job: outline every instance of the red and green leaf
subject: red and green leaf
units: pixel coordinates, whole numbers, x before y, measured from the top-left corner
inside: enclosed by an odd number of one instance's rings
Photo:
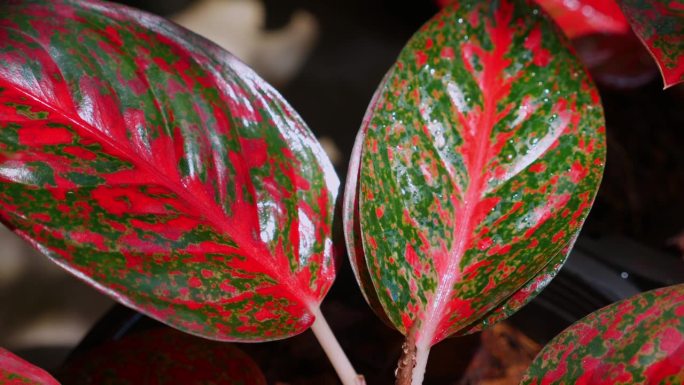
[[[589,315],[567,329],[551,341],[537,356],[522,381],[523,385],[543,384],[548,385],[575,384],[597,385],[602,384],[622,385],[643,384],[684,384],[684,285],[678,285],[645,293],[609,306]]]
[[[481,331],[509,317],[526,305],[538,295],[551,281],[558,273],[563,266],[569,255],[576,239],[576,237],[558,253],[552,258],[550,258],[546,266],[533,278],[506,299],[500,303],[486,315],[471,325],[458,332],[458,334],[463,335]]]
[[[669,87],[678,83],[684,81],[684,0],[617,0],[620,5],[632,28],[642,41],[658,64],[665,84],[665,88]]]
[[[209,41],[158,17],[113,4],[90,1],[49,1],[0,2],[0,210],[3,221],[55,262],[125,304],[184,331],[214,339],[256,341],[283,338],[305,331],[313,321],[312,309],[318,306],[334,279],[331,225],[338,180],[329,161],[305,124],[280,95],[241,62]]]
[[[622,13],[617,3],[613,0],[589,1],[591,0],[535,0],[554,20],[568,37],[573,38],[591,34],[621,34],[629,32],[630,28],[625,17]]]
[[[111,342],[86,353],[65,365],[60,377],[64,383],[72,385],[97,385],[106,384],[129,385],[197,385],[211,384],[220,385],[267,385],[263,374],[253,360],[234,345],[201,339],[167,328],[163,328],[131,335],[118,341]]]
[[[46,372],[43,370],[27,362],[8,351],[4,349],[0,348],[0,385],[59,385],[59,383]]]
[[[367,297],[403,334],[415,329],[417,345],[429,346],[453,334],[476,330],[481,323],[501,319],[527,302],[559,269],[590,208],[602,174],[605,152],[604,121],[597,91],[561,35],[543,14],[523,1],[481,2],[462,1],[442,10],[411,39],[379,89],[363,123],[346,188],[345,217],[348,244],[359,280]],[[358,205],[358,225],[353,212]]]

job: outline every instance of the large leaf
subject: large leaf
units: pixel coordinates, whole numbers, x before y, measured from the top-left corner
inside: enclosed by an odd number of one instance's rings
[[[316,308],[334,280],[331,234],[332,211],[339,182],[326,156],[303,122],[278,93],[238,60],[213,44],[163,19],[124,7],[92,1],[2,1],[0,5],[0,204],[3,221],[58,264],[125,304],[184,331],[219,340],[266,340],[287,337],[304,331],[313,321],[312,309]]]
[[[0,348],[0,385],[59,385],[59,383],[46,372],[43,370],[25,361],[4,349]]]
[[[553,25],[539,12],[524,2],[484,2],[471,0],[445,8],[412,38],[380,87],[363,123],[346,189],[345,214],[348,245],[365,294],[400,332],[413,334],[417,345],[425,348],[453,334],[479,328],[483,321],[496,321],[523,304],[555,274],[560,267],[592,204],[602,171],[605,153],[604,122],[597,91]],[[353,209],[358,206],[358,225],[354,221]]]
[[[535,0],[554,20],[569,38],[574,38],[590,34],[621,34],[629,32],[629,25],[615,0],[539,0]]]
[[[265,377],[253,360],[234,345],[201,339],[167,328],[163,328],[127,336],[121,340],[108,343],[88,352],[68,363],[62,371],[60,378],[64,383],[72,385],[100,385],[105,384],[128,385],[266,385]]]
[[[376,293],[368,270],[365,266],[365,255],[363,249],[359,217],[358,197],[359,193],[358,179],[362,145],[369,122],[365,120],[356,138],[351,156],[343,204],[343,209],[347,247],[351,265],[364,297],[376,314],[386,323],[391,325],[391,321],[387,317]],[[559,272],[572,249],[576,237],[552,258],[550,258],[546,265],[537,275],[508,297],[504,299],[495,307],[472,324],[456,332],[461,335],[477,332],[504,319],[513,314],[537,296],[550,282],[553,277]],[[378,97],[377,91],[368,111],[373,110]],[[379,89],[383,88],[382,84]]]
[[[648,49],[658,64],[665,83],[665,89],[684,80],[684,0],[617,0],[633,29]]]
[[[595,385],[604,384],[684,384],[684,285],[678,285],[645,293],[609,306],[589,315],[568,328],[548,344],[539,354],[529,369],[522,383],[526,385],[541,384],[550,385],[573,384]]]

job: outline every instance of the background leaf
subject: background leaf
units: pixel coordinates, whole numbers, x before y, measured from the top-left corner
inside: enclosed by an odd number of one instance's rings
[[[23,384],[30,385],[59,385],[59,383],[46,372],[43,370],[25,361],[4,349],[0,348],[0,384],[7,385],[19,385]]]
[[[97,385],[106,384],[129,385],[202,385],[206,384],[225,385],[267,385],[264,376],[253,360],[234,345],[200,339],[168,328],[160,328],[128,336],[118,341],[110,342],[90,351],[67,363],[60,377],[64,383],[72,385]]]
[[[312,308],[317,307],[334,279],[331,233],[332,211],[338,185],[336,174],[311,132],[279,94],[236,58],[206,40],[163,19],[117,5],[92,1],[12,1],[0,3],[0,205],[3,221],[57,263],[123,303],[182,330],[213,339],[258,341],[282,338],[302,332],[313,322]]]
[[[411,39],[388,74],[368,112],[362,131],[358,180],[359,219],[365,263],[355,262],[358,270],[366,269],[373,287],[361,278],[366,294],[374,291],[385,315],[403,333],[416,328],[417,344],[428,346],[488,319],[498,319],[507,312],[507,300],[516,308],[536,292],[535,282],[546,283],[565,259],[564,249],[572,243],[593,201],[603,168],[605,138],[603,117],[596,90],[556,29],[540,12],[524,2],[496,2],[464,1],[442,10]],[[345,207],[347,237],[353,227],[350,202]],[[353,183],[347,183],[346,195],[355,195]],[[536,282],[540,274],[549,275]]]
[[[633,29],[648,49],[658,64],[665,83],[665,89],[684,80],[684,0],[618,0],[623,11]]]
[[[609,306],[589,315],[568,328],[548,344],[539,354],[528,371],[522,383],[526,385],[539,384],[676,384],[684,382],[684,304],[684,285],[678,285],[645,293]]]
[[[602,0],[598,1],[582,0],[575,0],[571,1],[563,0],[535,0],[553,19],[568,37],[575,38],[591,34],[621,34],[629,32],[629,26],[617,3],[613,0]]]

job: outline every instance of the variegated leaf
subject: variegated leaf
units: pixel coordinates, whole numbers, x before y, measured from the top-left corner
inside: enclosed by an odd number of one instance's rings
[[[598,93],[564,39],[541,13],[525,1],[482,2],[465,0],[444,9],[415,34],[389,72],[367,114],[357,148],[358,172],[352,164],[346,192],[345,225],[350,248],[354,247],[353,197],[358,190],[359,229],[362,245],[353,258],[360,277],[368,298],[374,293],[386,317],[403,333],[414,332],[417,345],[425,349],[450,335],[464,332],[486,320],[497,320],[508,315],[507,302],[516,310],[558,271],[588,212],[600,181],[605,153],[604,123]],[[366,260],[357,257],[362,250]]]
[[[96,1],[5,1],[0,4],[0,207],[3,221],[57,263],[123,303],[182,330],[213,339],[257,341],[283,338],[302,332],[313,323],[313,313],[334,280],[331,234],[332,211],[339,182],[323,151],[301,119],[273,88],[230,54],[202,38],[163,19],[125,7]]]
[[[595,385],[679,384],[684,383],[684,285],[678,285],[645,293],[609,306],[591,314],[573,325],[556,337],[541,351],[532,364],[521,384],[526,385],[559,385],[572,384]]]
[[[633,29],[645,45],[658,64],[665,84],[665,88],[669,87],[678,83],[684,81],[684,0],[617,0]]]
[[[373,286],[371,277],[365,264],[365,255],[363,250],[359,220],[358,195],[358,177],[360,162],[361,148],[368,125],[366,120],[356,138],[350,161],[349,171],[347,177],[343,211],[344,216],[345,234],[351,266],[364,297],[375,313],[387,324],[391,324],[384,311]],[[546,267],[522,287],[505,299],[487,314],[456,333],[462,335],[481,331],[487,327],[510,316],[532,300],[548,285],[553,277],[559,272],[572,249],[576,237],[553,258],[549,259]],[[377,97],[377,92],[371,104],[375,104]],[[373,110],[372,106],[369,111]]]
[[[0,385],[59,385],[59,383],[46,372],[43,370],[27,362],[8,351],[4,349],[0,348]]]
[[[130,335],[120,340],[107,343],[72,360],[62,369],[60,378],[64,383],[72,385],[100,385],[104,384],[133,385],[267,385],[264,375],[253,360],[234,345],[201,339],[167,328],[161,328]]]

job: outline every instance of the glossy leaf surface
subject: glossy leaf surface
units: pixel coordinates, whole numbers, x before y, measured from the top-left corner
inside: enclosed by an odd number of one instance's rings
[[[684,0],[618,0],[632,28],[648,49],[658,64],[665,84],[665,88],[684,81]]]
[[[549,385],[576,384],[594,385],[605,384],[680,384],[684,382],[684,285],[678,285],[645,293],[609,306],[589,315],[567,329],[549,343],[539,354],[528,371],[522,383],[526,385],[541,384]]]
[[[267,385],[264,376],[252,359],[234,345],[201,339],[166,328],[162,328],[127,336],[121,340],[108,343],[85,354],[67,364],[62,372],[62,382],[72,385],[97,385],[106,384],[131,385]]]
[[[307,127],[280,95],[241,62],[206,40],[163,19],[114,4],[89,1],[13,1],[0,3],[0,203],[3,220],[58,264],[127,305],[184,331],[219,340],[271,340],[301,333],[313,322],[312,307],[317,307],[334,279],[331,233],[332,211],[339,182],[327,158]]]
[[[555,274],[589,210],[602,174],[605,147],[603,115],[595,88],[549,20],[525,2],[496,2],[464,1],[444,9],[414,36],[386,77],[368,111],[355,154],[358,164],[358,173],[353,159],[346,192],[345,215],[348,245],[364,291],[372,304],[373,293],[384,315],[401,331],[416,330],[418,344],[431,345],[455,333],[463,332],[487,319],[498,319],[507,312],[506,302],[518,308],[548,280],[539,274]],[[355,226],[352,210],[358,204],[358,234],[350,232]],[[358,203],[351,199],[358,190]]]
[[[0,385],[59,385],[59,383],[46,372],[43,370],[27,362],[8,351],[4,349],[0,348]]]
[[[591,34],[621,34],[629,32],[629,25],[618,4],[613,0],[539,0],[535,0],[554,20],[568,37],[573,38]]]
[[[350,161],[350,165],[346,183],[343,207],[346,240],[351,266],[364,297],[376,314],[386,323],[391,325],[391,321],[387,317],[376,293],[368,270],[365,266],[365,255],[363,249],[361,231],[359,221],[358,192],[358,177],[362,143],[368,126],[366,121],[357,136]],[[470,325],[456,333],[462,335],[478,332],[512,315],[529,302],[546,287],[560,270],[571,251],[576,237],[554,257],[548,261],[546,267],[527,283],[500,303],[487,314]],[[377,93],[371,104],[374,105],[377,100]]]

